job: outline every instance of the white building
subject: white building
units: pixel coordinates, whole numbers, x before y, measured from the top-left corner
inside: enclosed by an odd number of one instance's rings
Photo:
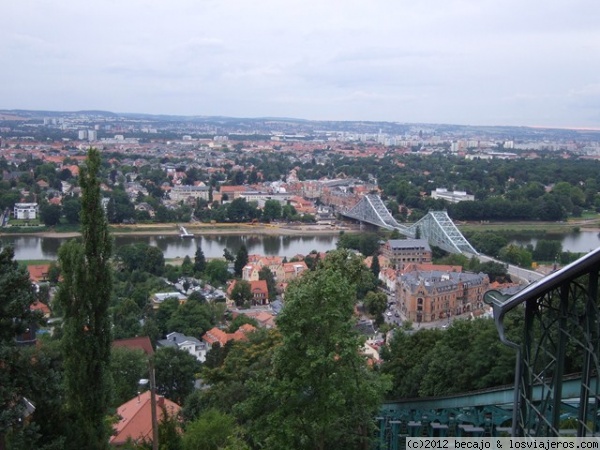
[[[189,353],[202,363],[206,361],[206,354],[208,350],[208,347],[206,343],[201,341],[196,338],[187,336],[181,333],[173,332],[166,335],[166,339],[160,340],[157,343],[158,347],[173,347]]]
[[[88,141],[93,142],[98,140],[97,131],[95,130],[88,130]]]
[[[451,203],[457,203],[463,201],[474,201],[475,199],[474,195],[467,194],[465,191],[456,191],[450,192],[444,188],[437,188],[436,190],[431,192],[431,197],[434,199],[442,199],[447,201]]]
[[[172,292],[154,293],[151,298],[152,305],[154,309],[158,309],[163,302],[167,299],[172,298],[176,298],[179,302],[179,304],[183,304],[187,301],[187,297],[179,292],[176,291]]]
[[[13,215],[15,219],[20,219],[31,220],[36,219],[39,212],[39,205],[36,203],[15,203],[14,209],[14,213]]]
[[[172,188],[170,192],[170,196],[172,200],[177,201],[186,200],[191,197],[196,199],[199,198],[209,201],[209,187],[205,186],[178,185],[177,185]]]

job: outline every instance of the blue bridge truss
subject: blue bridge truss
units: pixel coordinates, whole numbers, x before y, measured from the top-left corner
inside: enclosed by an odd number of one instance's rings
[[[477,255],[478,253],[465,238],[449,217],[446,211],[431,211],[417,222],[408,226],[398,223],[386,207],[378,195],[365,195],[356,205],[347,211],[342,213],[343,216],[390,230],[397,230],[402,234],[408,237],[414,238],[419,234],[421,238],[427,239],[429,243],[452,253],[471,255]]]

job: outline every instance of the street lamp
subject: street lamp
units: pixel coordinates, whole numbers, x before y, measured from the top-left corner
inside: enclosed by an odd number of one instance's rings
[[[152,450],[158,450],[159,446],[158,425],[157,413],[156,404],[156,391],[155,372],[153,359],[149,358],[148,362],[149,366],[149,379],[140,379],[139,384],[144,386],[148,384],[150,385],[150,396],[151,394],[150,403],[151,409],[152,431]]]

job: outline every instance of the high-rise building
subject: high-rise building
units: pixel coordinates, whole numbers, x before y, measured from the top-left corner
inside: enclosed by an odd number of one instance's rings
[[[88,131],[86,130],[79,130],[78,133],[78,138],[79,140],[83,140],[87,139],[88,135]]]
[[[90,142],[97,141],[97,131],[95,130],[88,130],[88,139]]]

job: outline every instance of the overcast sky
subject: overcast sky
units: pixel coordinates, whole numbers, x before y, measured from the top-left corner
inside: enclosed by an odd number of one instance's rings
[[[286,117],[334,120],[374,120],[485,125],[520,125],[600,128],[600,1],[594,0],[62,0],[4,0],[0,12],[0,109],[98,110],[191,115],[221,115],[239,117]]]

